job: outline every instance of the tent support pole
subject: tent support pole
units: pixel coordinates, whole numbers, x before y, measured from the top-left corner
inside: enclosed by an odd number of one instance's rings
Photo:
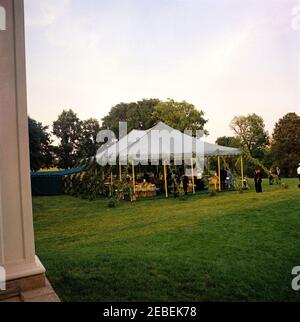
[[[167,168],[166,161],[164,161],[164,174],[165,186],[166,198],[168,198],[168,190],[167,175]]]
[[[133,191],[135,195],[136,191],[136,189],[135,185],[136,187],[135,180],[135,169],[134,160],[132,160],[132,172],[133,186]]]
[[[195,187],[194,172],[194,168],[193,159],[191,159],[191,163],[192,177],[192,182],[193,190],[193,194],[195,194]]]
[[[110,177],[111,181],[110,179],[111,183],[110,181],[111,185],[111,196],[109,197],[113,197],[113,171],[111,166],[110,175]]]
[[[207,157],[207,169],[209,176],[210,174],[210,159],[211,158]]]
[[[219,191],[223,190],[222,189],[221,184],[221,167],[220,156],[218,156],[218,169],[219,183]]]
[[[244,187],[244,166],[243,155],[241,155],[241,170],[242,184],[242,190]]]
[[[122,166],[120,160],[119,162],[119,174],[120,182],[122,182]]]

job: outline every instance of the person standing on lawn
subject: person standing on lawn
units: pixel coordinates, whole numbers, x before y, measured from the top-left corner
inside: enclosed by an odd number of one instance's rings
[[[184,175],[183,180],[183,189],[186,196],[188,195],[188,191],[189,179],[186,175]]]
[[[222,169],[221,172],[221,179],[220,177],[221,181],[220,179],[221,183],[221,189],[223,192],[226,188],[226,184],[227,172],[225,169]]]
[[[226,177],[227,185],[229,190],[232,188],[233,184],[233,176],[230,169],[227,171],[227,179]]]
[[[174,198],[177,198],[179,194],[180,181],[180,177],[178,173],[175,171],[174,170],[172,177],[173,182],[173,186]]]
[[[257,193],[262,193],[262,176],[261,169],[257,169],[255,172],[255,178],[254,176],[255,184],[255,188]]]
[[[277,184],[281,183],[281,170],[277,165],[276,170],[277,180]]]
[[[298,165],[297,172],[299,181],[300,183],[300,162]],[[300,186],[299,187],[300,189]]]

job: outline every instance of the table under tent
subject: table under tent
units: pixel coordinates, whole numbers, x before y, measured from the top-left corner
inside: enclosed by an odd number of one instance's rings
[[[170,195],[170,173],[176,173],[189,177],[189,192],[195,194],[197,189],[196,181],[201,181],[204,176],[205,168],[210,185],[215,189],[221,191],[223,187],[221,183],[222,168],[228,170],[227,158],[238,158],[240,174],[238,179],[242,185],[244,181],[243,166],[243,157],[240,149],[232,148],[209,143],[174,129],[161,122],[152,128],[146,131],[138,130],[134,130],[122,138],[117,142],[107,147],[102,148],[98,153],[96,157],[97,162],[102,168],[109,167],[110,173],[106,180],[106,184],[113,186],[115,181],[121,182],[125,180],[131,185],[133,194],[138,197],[151,197],[156,195],[159,190],[163,190],[166,197]],[[217,168],[214,175],[210,175],[211,171],[210,166],[212,160],[214,160]],[[159,185],[163,189],[158,189]]]

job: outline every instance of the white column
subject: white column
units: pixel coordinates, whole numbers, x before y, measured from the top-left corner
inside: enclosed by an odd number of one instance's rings
[[[4,8],[6,19],[6,30],[0,30],[0,265],[6,269],[7,281],[42,274],[46,271],[35,255],[32,210],[29,163],[28,132],[26,97],[25,48],[24,25],[24,13],[23,0],[0,0],[0,6],[2,13]]]

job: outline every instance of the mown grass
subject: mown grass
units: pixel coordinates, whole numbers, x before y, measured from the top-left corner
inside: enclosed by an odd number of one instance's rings
[[[37,253],[46,267],[49,279],[62,300],[67,301],[300,301],[300,294],[291,289],[292,268],[300,265],[300,190],[296,179],[285,180],[289,185],[289,189],[283,189],[279,186],[269,187],[265,181],[265,193],[258,195],[252,191],[241,194],[236,192],[220,194],[213,198],[206,195],[192,197],[186,201],[170,199],[140,201],[133,205],[125,202],[115,209],[109,209],[105,200],[90,202],[68,196],[33,198]]]

